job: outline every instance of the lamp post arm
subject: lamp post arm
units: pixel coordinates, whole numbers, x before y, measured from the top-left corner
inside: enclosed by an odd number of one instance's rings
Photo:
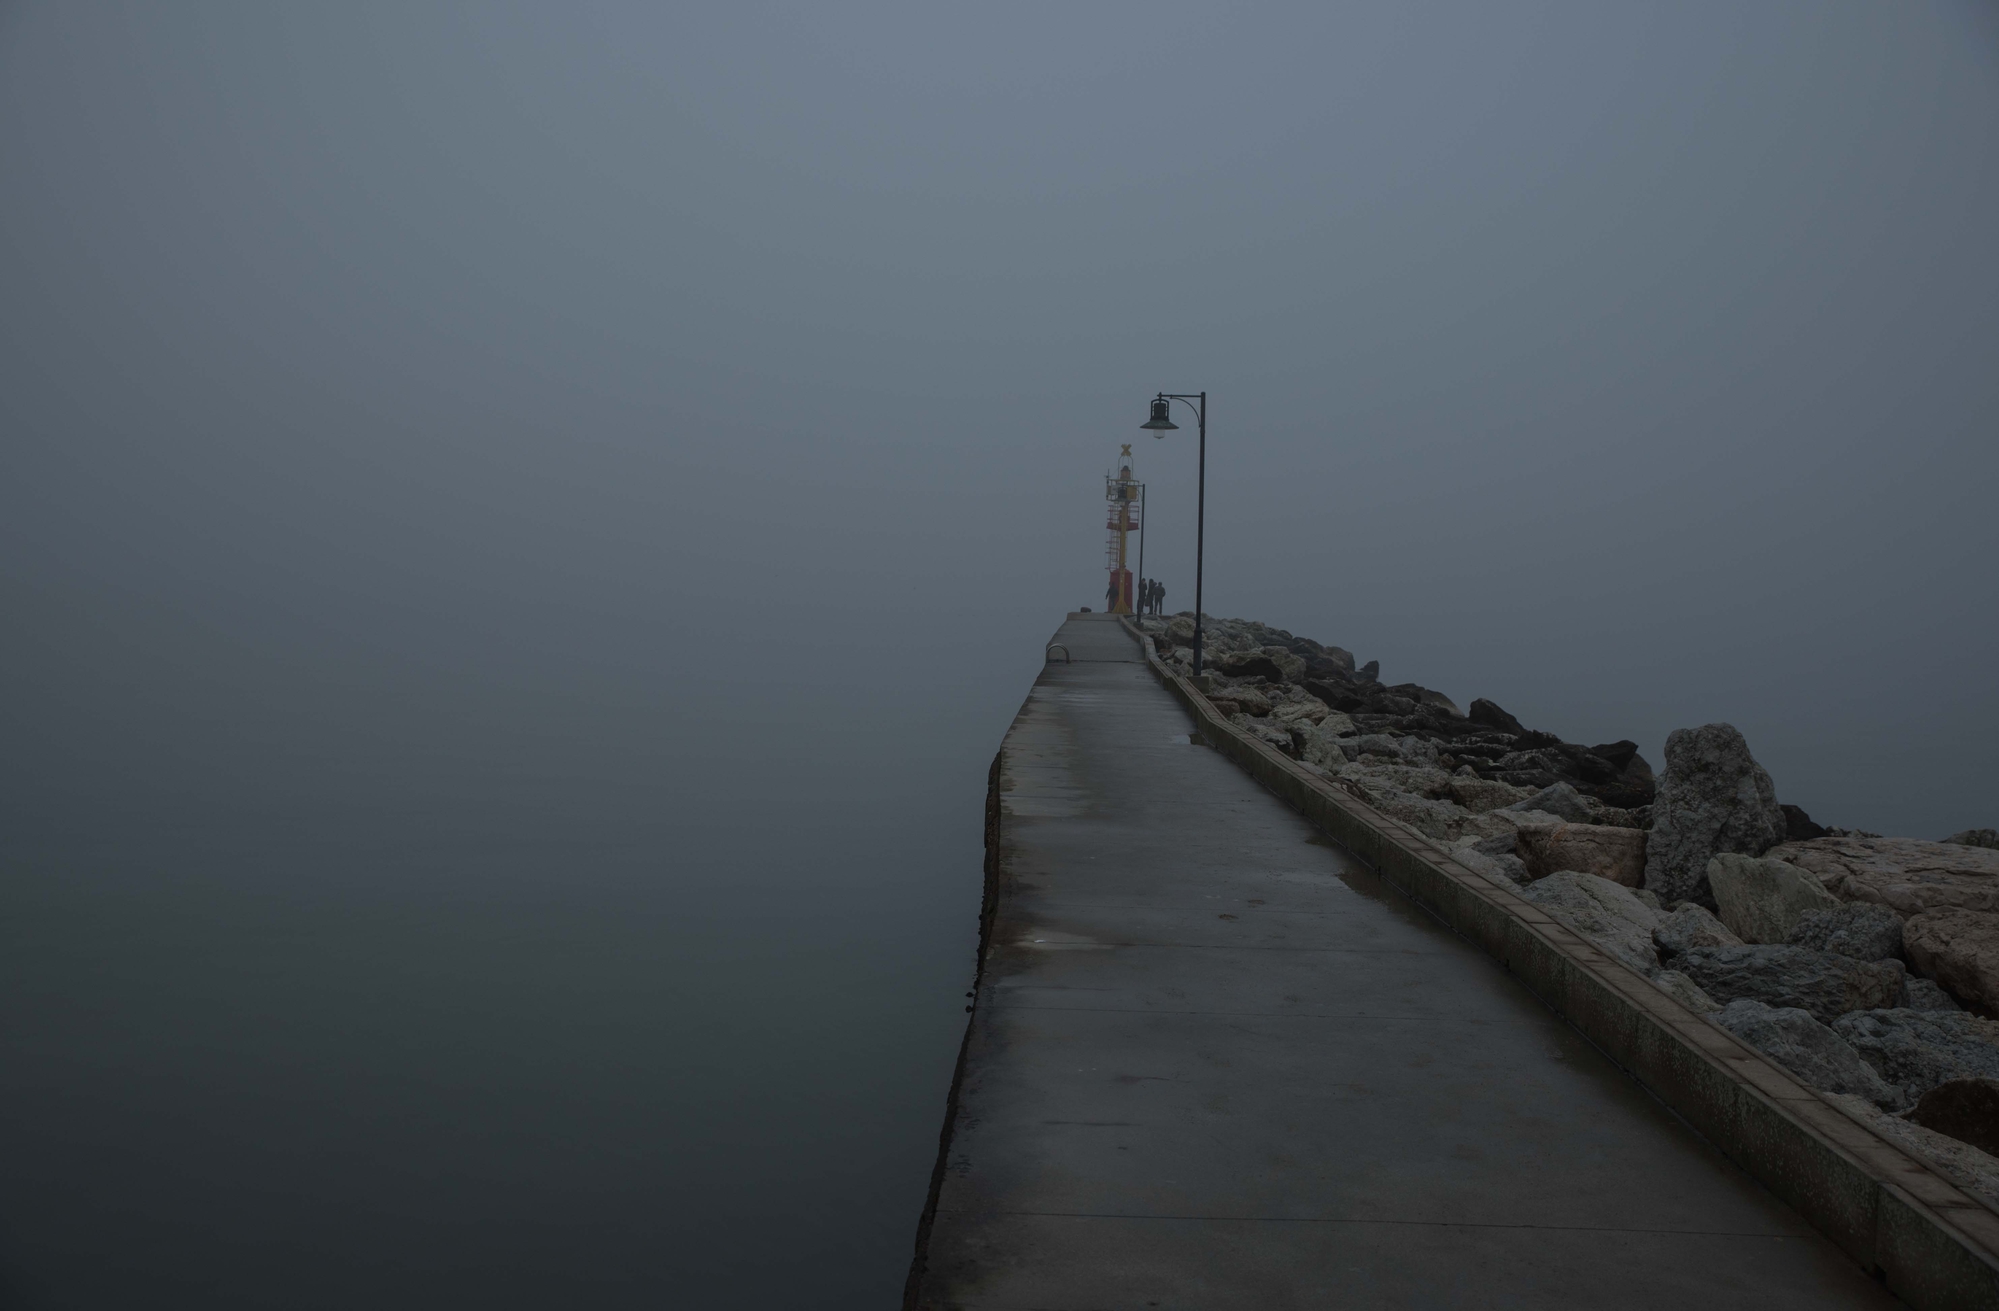
[[[1204,622],[1203,597],[1205,508],[1206,391],[1187,394],[1159,392],[1157,398],[1168,401],[1178,400],[1188,405],[1196,414],[1198,430],[1197,498],[1197,545],[1194,630],[1192,648],[1192,671],[1197,678],[1203,671]]]

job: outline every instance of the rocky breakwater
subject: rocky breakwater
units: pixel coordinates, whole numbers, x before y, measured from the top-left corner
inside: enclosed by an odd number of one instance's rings
[[[1712,724],[1672,732],[1657,776],[1629,739],[1586,746],[1526,727],[1490,699],[1460,705],[1435,689],[1383,681],[1377,663],[1251,620],[1207,619],[1204,694],[1230,721],[1379,812],[1412,825],[1470,868],[1517,883],[1522,894],[1681,1003],[1759,1049],[1856,1119],[1930,1161],[1966,1190],[1999,1207],[1999,831],[1975,828],[1933,842],[1823,826],[1778,798],[1774,782],[1732,725]],[[1140,620],[1163,658],[1189,671],[1192,614]]]

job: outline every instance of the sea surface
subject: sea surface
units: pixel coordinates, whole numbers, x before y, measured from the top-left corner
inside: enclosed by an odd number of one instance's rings
[[[10,1308],[887,1307],[899,1296],[932,1166],[974,958],[985,770],[1040,651],[1033,625],[968,660],[960,633],[897,645],[936,672],[888,678],[869,658],[803,675],[781,646],[756,644],[712,676],[608,701],[580,665],[469,690],[407,669],[336,710],[317,702],[342,666],[301,650],[235,659],[217,642],[204,668],[132,669],[122,687],[46,676],[42,710],[14,718],[45,766],[14,791],[0,884],[0,1302]],[[49,649],[76,652],[52,610]]]

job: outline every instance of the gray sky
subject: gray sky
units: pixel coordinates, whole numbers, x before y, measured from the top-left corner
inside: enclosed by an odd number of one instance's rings
[[[1994,423],[1999,417],[1999,24],[1990,5],[1828,3],[1226,5],[418,4],[11,4],[0,16],[1,567],[28,785],[49,796],[176,794],[171,760],[192,725],[232,724],[215,766],[245,787],[309,792],[336,761],[397,743],[397,786],[450,791],[454,750],[515,763],[593,748],[592,726],[641,712],[710,731],[750,761],[777,735],[810,762],[862,708],[953,759],[990,750],[1061,610],[1101,596],[1098,478],[1158,387],[1212,392],[1209,608],[1279,623],[1586,742],[1633,735],[1654,759],[1669,728],[1724,717],[1744,728],[1784,793],[1829,821],[1929,834],[1995,821]],[[1151,550],[1175,609],[1191,602],[1191,449],[1185,435],[1139,448],[1157,512]]]

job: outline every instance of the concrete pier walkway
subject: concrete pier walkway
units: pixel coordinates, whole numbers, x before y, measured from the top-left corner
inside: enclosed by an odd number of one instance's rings
[[[912,1277],[910,1306],[998,1311],[1170,1308],[1777,1308],[1887,1307],[1898,1304],[1825,1239],[1663,1109],[1478,950],[1443,929],[1213,751],[1189,740],[1189,718],[1146,668],[1133,641],[1109,616],[1074,615],[1056,636],[1076,661],[1048,665],[1004,742],[996,909],[944,1150],[943,1178]]]

